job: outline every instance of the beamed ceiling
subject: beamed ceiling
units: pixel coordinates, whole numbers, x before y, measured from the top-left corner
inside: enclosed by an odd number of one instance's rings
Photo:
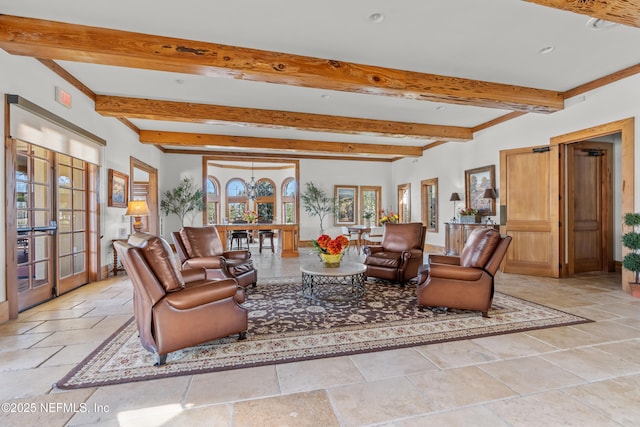
[[[617,1],[419,0],[366,0],[313,2],[248,0],[235,2],[206,0],[110,2],[23,0],[0,7],[0,47],[9,54],[31,57],[55,72],[95,102],[96,113],[117,119],[138,135],[140,143],[154,145],[166,152],[246,157],[337,158],[384,161],[427,155],[430,148],[449,143],[473,143],[474,133],[526,114],[553,114],[573,105],[566,101],[640,71],[640,0]]]

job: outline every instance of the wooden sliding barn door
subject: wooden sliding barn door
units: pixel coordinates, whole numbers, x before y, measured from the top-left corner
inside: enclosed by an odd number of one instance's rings
[[[561,153],[558,146],[543,146],[501,151],[500,178],[500,194],[502,233],[512,236],[512,241],[503,266],[505,272],[550,277],[561,277],[560,246],[560,203],[559,198]]]

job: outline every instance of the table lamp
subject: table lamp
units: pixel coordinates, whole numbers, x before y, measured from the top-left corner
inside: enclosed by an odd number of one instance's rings
[[[128,207],[125,216],[134,216],[134,221],[133,226],[135,233],[140,233],[142,226],[141,217],[151,215],[146,201],[142,200],[133,200],[128,202]]]
[[[453,192],[450,197],[450,201],[453,201],[454,203],[454,214],[451,220],[455,222],[456,218],[456,203],[461,200],[460,196],[457,192]]]
[[[490,199],[490,204],[492,200],[496,200],[497,196],[496,192],[493,188],[489,188],[487,189],[486,189],[483,195],[484,200],[485,199]],[[487,216],[486,224],[493,224],[492,218],[488,217]]]

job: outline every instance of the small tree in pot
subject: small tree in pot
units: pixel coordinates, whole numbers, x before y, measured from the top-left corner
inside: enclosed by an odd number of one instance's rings
[[[160,205],[161,210],[165,215],[174,214],[180,218],[182,227],[184,226],[185,216],[192,211],[200,211],[204,210],[203,193],[202,189],[196,188],[191,177],[185,177],[178,186],[170,190],[164,191]]]
[[[317,186],[312,182],[307,182],[305,191],[300,196],[302,200],[305,211],[311,216],[319,216],[320,222],[320,234],[324,234],[323,220],[326,215],[334,210],[334,200],[326,195],[325,191]]]
[[[630,251],[623,259],[622,266],[628,270],[634,272],[634,282],[630,283],[633,296],[640,296],[640,217],[640,213],[627,213],[624,217],[624,224],[632,228],[633,230],[623,235],[622,242]]]

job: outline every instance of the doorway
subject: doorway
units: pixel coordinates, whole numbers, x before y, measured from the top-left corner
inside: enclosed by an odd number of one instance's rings
[[[566,145],[567,154],[566,175],[567,242],[567,274],[572,274],[595,271],[614,271],[613,249],[613,148],[611,143],[585,141]]]
[[[15,188],[12,192],[16,215],[16,271],[18,311],[24,310],[89,282],[88,254],[88,207],[87,200],[88,166],[85,161],[19,140],[10,140],[15,150]]]
[[[614,222],[611,235],[626,232],[624,225],[618,227],[618,223],[625,212],[633,212],[635,208],[634,133],[634,118],[627,118],[551,138],[550,145],[501,151],[500,170],[501,205],[500,210],[501,229],[503,233],[512,235],[513,239],[503,267],[505,272],[553,277],[559,277],[568,274],[564,257],[568,239],[566,229],[564,201],[567,197],[567,189],[563,184],[562,174],[566,174],[564,146],[616,134],[620,142],[620,149],[616,157],[620,158],[619,179],[613,187],[615,202],[608,212]],[[622,291],[630,292],[629,282],[633,281],[632,272],[622,269]],[[613,247],[613,259],[624,257],[628,250],[617,243]],[[537,223],[527,224],[526,218],[536,219]],[[520,218],[513,213],[520,212],[527,217]],[[525,175],[537,179],[525,181]],[[545,238],[536,238],[542,231]],[[609,269],[611,261],[606,261]],[[522,156],[522,162],[517,161]]]
[[[149,209],[149,215],[141,217],[142,225],[142,231],[155,235],[160,235],[159,219],[158,194],[158,173],[157,169],[131,156],[130,163],[131,189],[130,187],[131,200],[145,200]]]

